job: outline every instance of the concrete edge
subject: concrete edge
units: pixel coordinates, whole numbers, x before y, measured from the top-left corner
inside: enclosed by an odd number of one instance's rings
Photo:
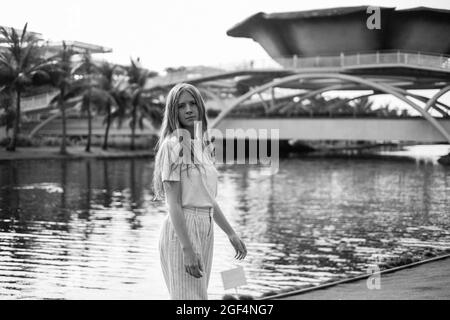
[[[301,289],[266,297],[258,298],[255,300],[269,300],[281,298],[285,298],[291,296],[302,294],[331,287],[343,284],[349,283],[368,278],[374,275],[372,274],[365,274],[356,277],[323,284],[318,286]],[[450,258],[450,253],[443,255],[408,264],[388,269],[383,270],[378,273],[373,273],[376,274],[386,274],[391,273],[405,269],[436,261],[445,259]]]

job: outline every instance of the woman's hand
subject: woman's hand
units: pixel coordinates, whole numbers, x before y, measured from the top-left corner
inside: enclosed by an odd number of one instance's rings
[[[196,278],[199,278],[203,276],[204,267],[203,266],[200,255],[192,250],[183,250],[184,263],[186,272]]]
[[[247,253],[247,251],[246,247],[244,243],[236,234],[231,234],[233,235],[229,236],[229,239],[234,248],[236,252],[235,258],[239,260],[240,260],[244,259]]]

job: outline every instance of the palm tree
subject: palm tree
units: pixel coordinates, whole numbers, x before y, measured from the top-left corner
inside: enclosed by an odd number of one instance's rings
[[[57,102],[59,108],[61,113],[62,123],[62,137],[60,150],[60,154],[67,155],[66,132],[66,107],[67,101],[70,97],[66,95],[70,92],[73,80],[72,77],[71,62],[71,58],[75,53],[72,49],[68,49],[65,42],[63,40],[63,47],[57,54],[54,58],[56,63],[50,70],[50,75],[54,86],[59,89],[59,94],[52,99],[51,104]]]
[[[129,111],[132,109],[131,104],[131,94],[129,86],[128,80],[124,81],[120,81],[117,85],[120,89],[114,93],[115,107],[111,114],[111,122],[116,122],[118,128],[121,128],[124,122],[128,119],[129,115]]]
[[[86,112],[88,116],[88,133],[86,146],[85,151],[90,152],[91,145],[92,129],[92,101],[93,91],[96,90],[96,93],[99,85],[98,71],[97,67],[93,61],[89,52],[84,52],[81,62],[72,69],[72,72],[76,78],[73,84],[72,89],[72,93],[77,93],[83,100],[76,106],[79,107],[81,112]]]
[[[108,146],[108,139],[111,122],[112,107],[114,103],[113,91],[114,89],[114,72],[115,66],[107,62],[103,62],[99,68],[99,73],[101,77],[101,82],[100,87],[102,91],[101,91],[104,96],[104,101],[103,105],[106,112],[106,116],[103,123],[107,125],[106,126],[102,148],[103,150],[107,150]]]
[[[157,73],[149,71],[143,68],[138,65],[139,59],[136,62],[131,59],[131,66],[128,68],[129,86],[131,102],[131,117],[130,126],[132,131],[131,138],[131,150],[135,150],[135,135],[136,127],[138,124],[141,130],[144,128],[144,118],[152,118],[152,114],[151,110],[152,104],[148,102],[144,96],[144,90],[146,82],[149,77],[156,76]]]
[[[391,110],[391,105],[388,101],[380,106],[381,107],[375,110],[375,111],[378,116],[385,117],[397,117],[400,113],[400,111],[395,107],[394,106]]]
[[[94,96],[95,102],[101,110],[105,110],[106,114],[103,124],[106,125],[102,149],[107,151],[110,127],[114,120],[118,120],[122,121],[125,117],[126,112],[128,109],[130,99],[128,91],[128,83],[124,77],[117,78],[121,73],[121,69],[118,65],[114,65],[107,62],[103,62],[98,69],[100,77],[99,87]]]
[[[103,124],[106,124],[104,139],[102,149],[106,150],[108,146],[108,139],[110,127],[113,121],[118,119],[123,120],[129,108],[130,97],[128,91],[128,81],[123,78],[118,80],[116,77],[120,70],[119,66],[104,62],[99,64],[94,62],[88,54],[85,54],[80,64],[72,69],[70,77],[75,79],[68,82],[67,91],[54,97],[52,103],[64,100],[66,105],[69,100],[77,102],[74,108],[79,110],[88,114],[88,140],[85,151],[90,152],[92,129],[92,107],[95,106],[97,111],[106,113]]]
[[[68,100],[77,101],[76,96],[80,102],[75,107],[88,113],[89,128],[88,137],[88,142],[86,147],[86,151],[90,151],[91,121],[92,117],[91,108],[94,105],[97,109],[106,111],[106,116],[104,122],[106,125],[105,134],[102,149],[107,149],[110,126],[113,120],[112,111],[112,107],[124,102],[121,96],[122,91],[126,90],[119,86],[118,82],[114,78],[115,71],[118,69],[118,66],[105,62],[98,65],[89,57],[91,56],[85,54],[80,64],[71,70],[70,65],[71,65],[70,58],[74,53],[68,51],[63,43],[64,47],[60,54],[58,74],[61,77],[59,81],[60,93],[53,98],[52,103],[58,102],[63,113]],[[65,118],[63,114],[63,136],[65,136]],[[79,80],[72,80],[75,76]]]
[[[132,99],[131,94],[132,92],[130,84],[121,67],[105,61],[96,67],[96,79],[91,89],[91,103],[96,106],[97,109],[106,113],[103,123],[106,127],[102,147],[103,150],[107,150],[108,146],[108,140],[110,128],[114,121],[118,122],[118,126],[121,126],[123,121],[127,118],[132,107],[131,103]]]
[[[15,119],[15,112],[12,105],[11,104],[11,92],[8,92],[5,90],[2,91],[3,87],[0,90],[0,110],[3,109],[3,111],[0,115],[0,127],[5,126],[5,129],[6,137],[9,138],[9,130],[13,128]]]
[[[148,119],[152,125],[156,130],[160,129],[162,123],[165,105],[164,104],[160,99],[151,97],[153,98],[148,98],[148,108],[149,106],[147,113]]]
[[[372,112],[372,108],[374,104],[374,101],[368,97],[364,97],[357,99],[352,102],[353,112],[353,117],[356,117],[356,115],[367,115],[371,113]]]
[[[43,59],[42,51],[43,47],[38,46],[39,39],[32,33],[27,33],[27,23],[21,33],[20,36],[14,28],[8,29],[0,26],[0,43],[5,43],[6,47],[0,51],[0,78],[2,82],[0,85],[4,85],[3,90],[11,91],[12,104],[15,105],[15,117],[12,137],[7,148],[8,151],[15,151],[18,135],[20,130],[21,110],[21,93],[35,82],[44,82],[50,79],[45,69],[52,63],[49,59]]]

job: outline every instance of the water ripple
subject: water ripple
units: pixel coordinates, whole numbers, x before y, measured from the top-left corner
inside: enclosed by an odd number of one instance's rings
[[[351,159],[281,159],[278,175],[261,178],[262,169],[255,166],[221,166],[220,171],[218,202],[231,223],[246,242],[249,254],[244,261],[233,260],[234,252],[221,228],[215,228],[215,251],[209,291],[210,298],[219,298],[227,292],[223,290],[220,272],[240,265],[245,268],[248,285],[239,288],[239,292],[258,296],[266,292],[316,285],[365,273],[367,268],[376,263],[382,267],[428,257],[450,251],[450,170],[431,164]],[[152,164],[146,159],[133,160],[39,161],[0,164],[0,298],[35,299],[167,299],[168,295],[162,278],[157,247],[160,229],[166,210],[163,203],[151,201]]]

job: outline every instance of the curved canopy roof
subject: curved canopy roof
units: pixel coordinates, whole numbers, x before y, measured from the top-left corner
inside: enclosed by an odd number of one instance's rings
[[[358,6],[356,7],[344,7],[294,12],[276,13],[256,13],[228,30],[227,35],[235,37],[244,37],[251,38],[262,46],[272,58],[297,55],[302,56],[337,55],[341,52],[360,52],[394,50],[411,51],[417,51],[440,54],[450,55],[450,10],[437,9],[425,7],[420,7],[402,10],[398,10],[394,8],[380,7],[380,29],[367,29],[367,20],[372,14],[367,12],[367,6]]]

